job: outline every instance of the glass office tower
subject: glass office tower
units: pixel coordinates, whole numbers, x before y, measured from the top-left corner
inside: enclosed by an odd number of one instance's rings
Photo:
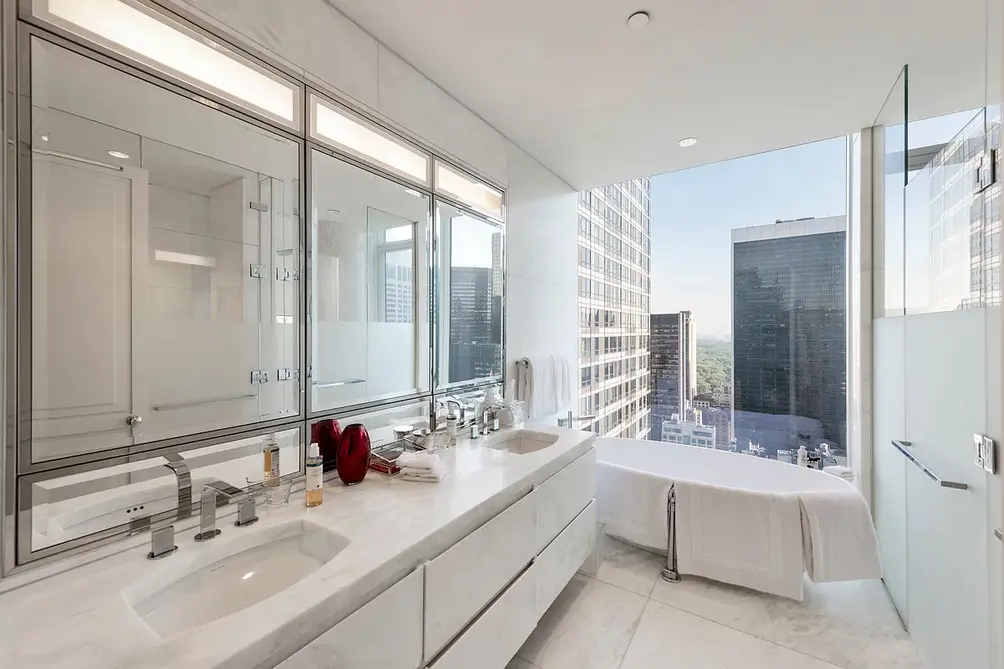
[[[846,443],[846,224],[844,216],[782,222],[732,231],[733,283],[734,426],[738,449],[776,458],[777,450],[818,449],[842,456]]]
[[[648,438],[650,425],[648,402],[649,385],[650,243],[650,179],[634,180],[581,192],[579,198],[579,279],[580,389],[579,416],[591,417],[578,425],[601,435],[631,438]]]

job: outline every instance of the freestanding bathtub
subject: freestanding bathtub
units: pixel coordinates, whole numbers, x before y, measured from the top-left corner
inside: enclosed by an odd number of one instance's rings
[[[663,573],[670,581],[675,579],[676,520],[673,489],[685,482],[711,486],[727,494],[731,491],[749,491],[751,501],[797,497],[794,523],[787,523],[788,535],[806,533],[804,546],[810,546],[804,508],[800,520],[798,506],[804,498],[830,500],[849,519],[844,524],[854,536],[863,536],[867,554],[870,534],[875,535],[866,503],[853,484],[827,473],[777,461],[724,451],[643,440],[603,438],[597,440],[597,492],[598,516],[606,534],[668,557],[667,571]],[[800,560],[797,577],[800,583],[802,573]],[[875,562],[879,559],[875,542]]]

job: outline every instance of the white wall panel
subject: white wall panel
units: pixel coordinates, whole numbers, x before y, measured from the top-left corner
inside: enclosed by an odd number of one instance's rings
[[[503,136],[418,71],[384,47],[356,24],[322,0],[169,0],[242,42],[247,42],[286,67],[367,107],[393,125],[451,155],[463,163],[505,185],[507,181],[506,141]]]
[[[343,15],[322,0],[287,0],[281,3],[270,0],[183,0],[193,7],[214,18],[271,55],[279,56],[283,63],[328,83],[343,93],[369,106],[375,106],[377,99],[377,72],[378,44],[376,40]]]
[[[521,357],[545,354],[566,356],[573,369],[573,384],[577,398],[578,379],[577,366],[578,344],[577,279],[577,192],[543,167],[523,151],[509,143],[510,181],[508,195],[508,280],[507,361],[510,366]]]
[[[428,142],[445,150],[450,119],[450,110],[443,99],[449,97],[431,81],[392,52],[380,45],[379,52],[378,99],[376,107],[383,115],[398,125]]]

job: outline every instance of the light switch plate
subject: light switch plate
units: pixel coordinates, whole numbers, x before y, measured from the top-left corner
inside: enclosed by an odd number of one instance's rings
[[[976,453],[975,464],[991,474],[996,474],[996,449],[994,440],[985,435],[974,433],[973,437]]]

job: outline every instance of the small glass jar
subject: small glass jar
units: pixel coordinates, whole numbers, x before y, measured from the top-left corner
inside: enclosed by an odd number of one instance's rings
[[[512,415],[512,427],[518,429],[524,428],[525,418],[525,402],[521,400],[514,400],[509,403],[509,410]]]

